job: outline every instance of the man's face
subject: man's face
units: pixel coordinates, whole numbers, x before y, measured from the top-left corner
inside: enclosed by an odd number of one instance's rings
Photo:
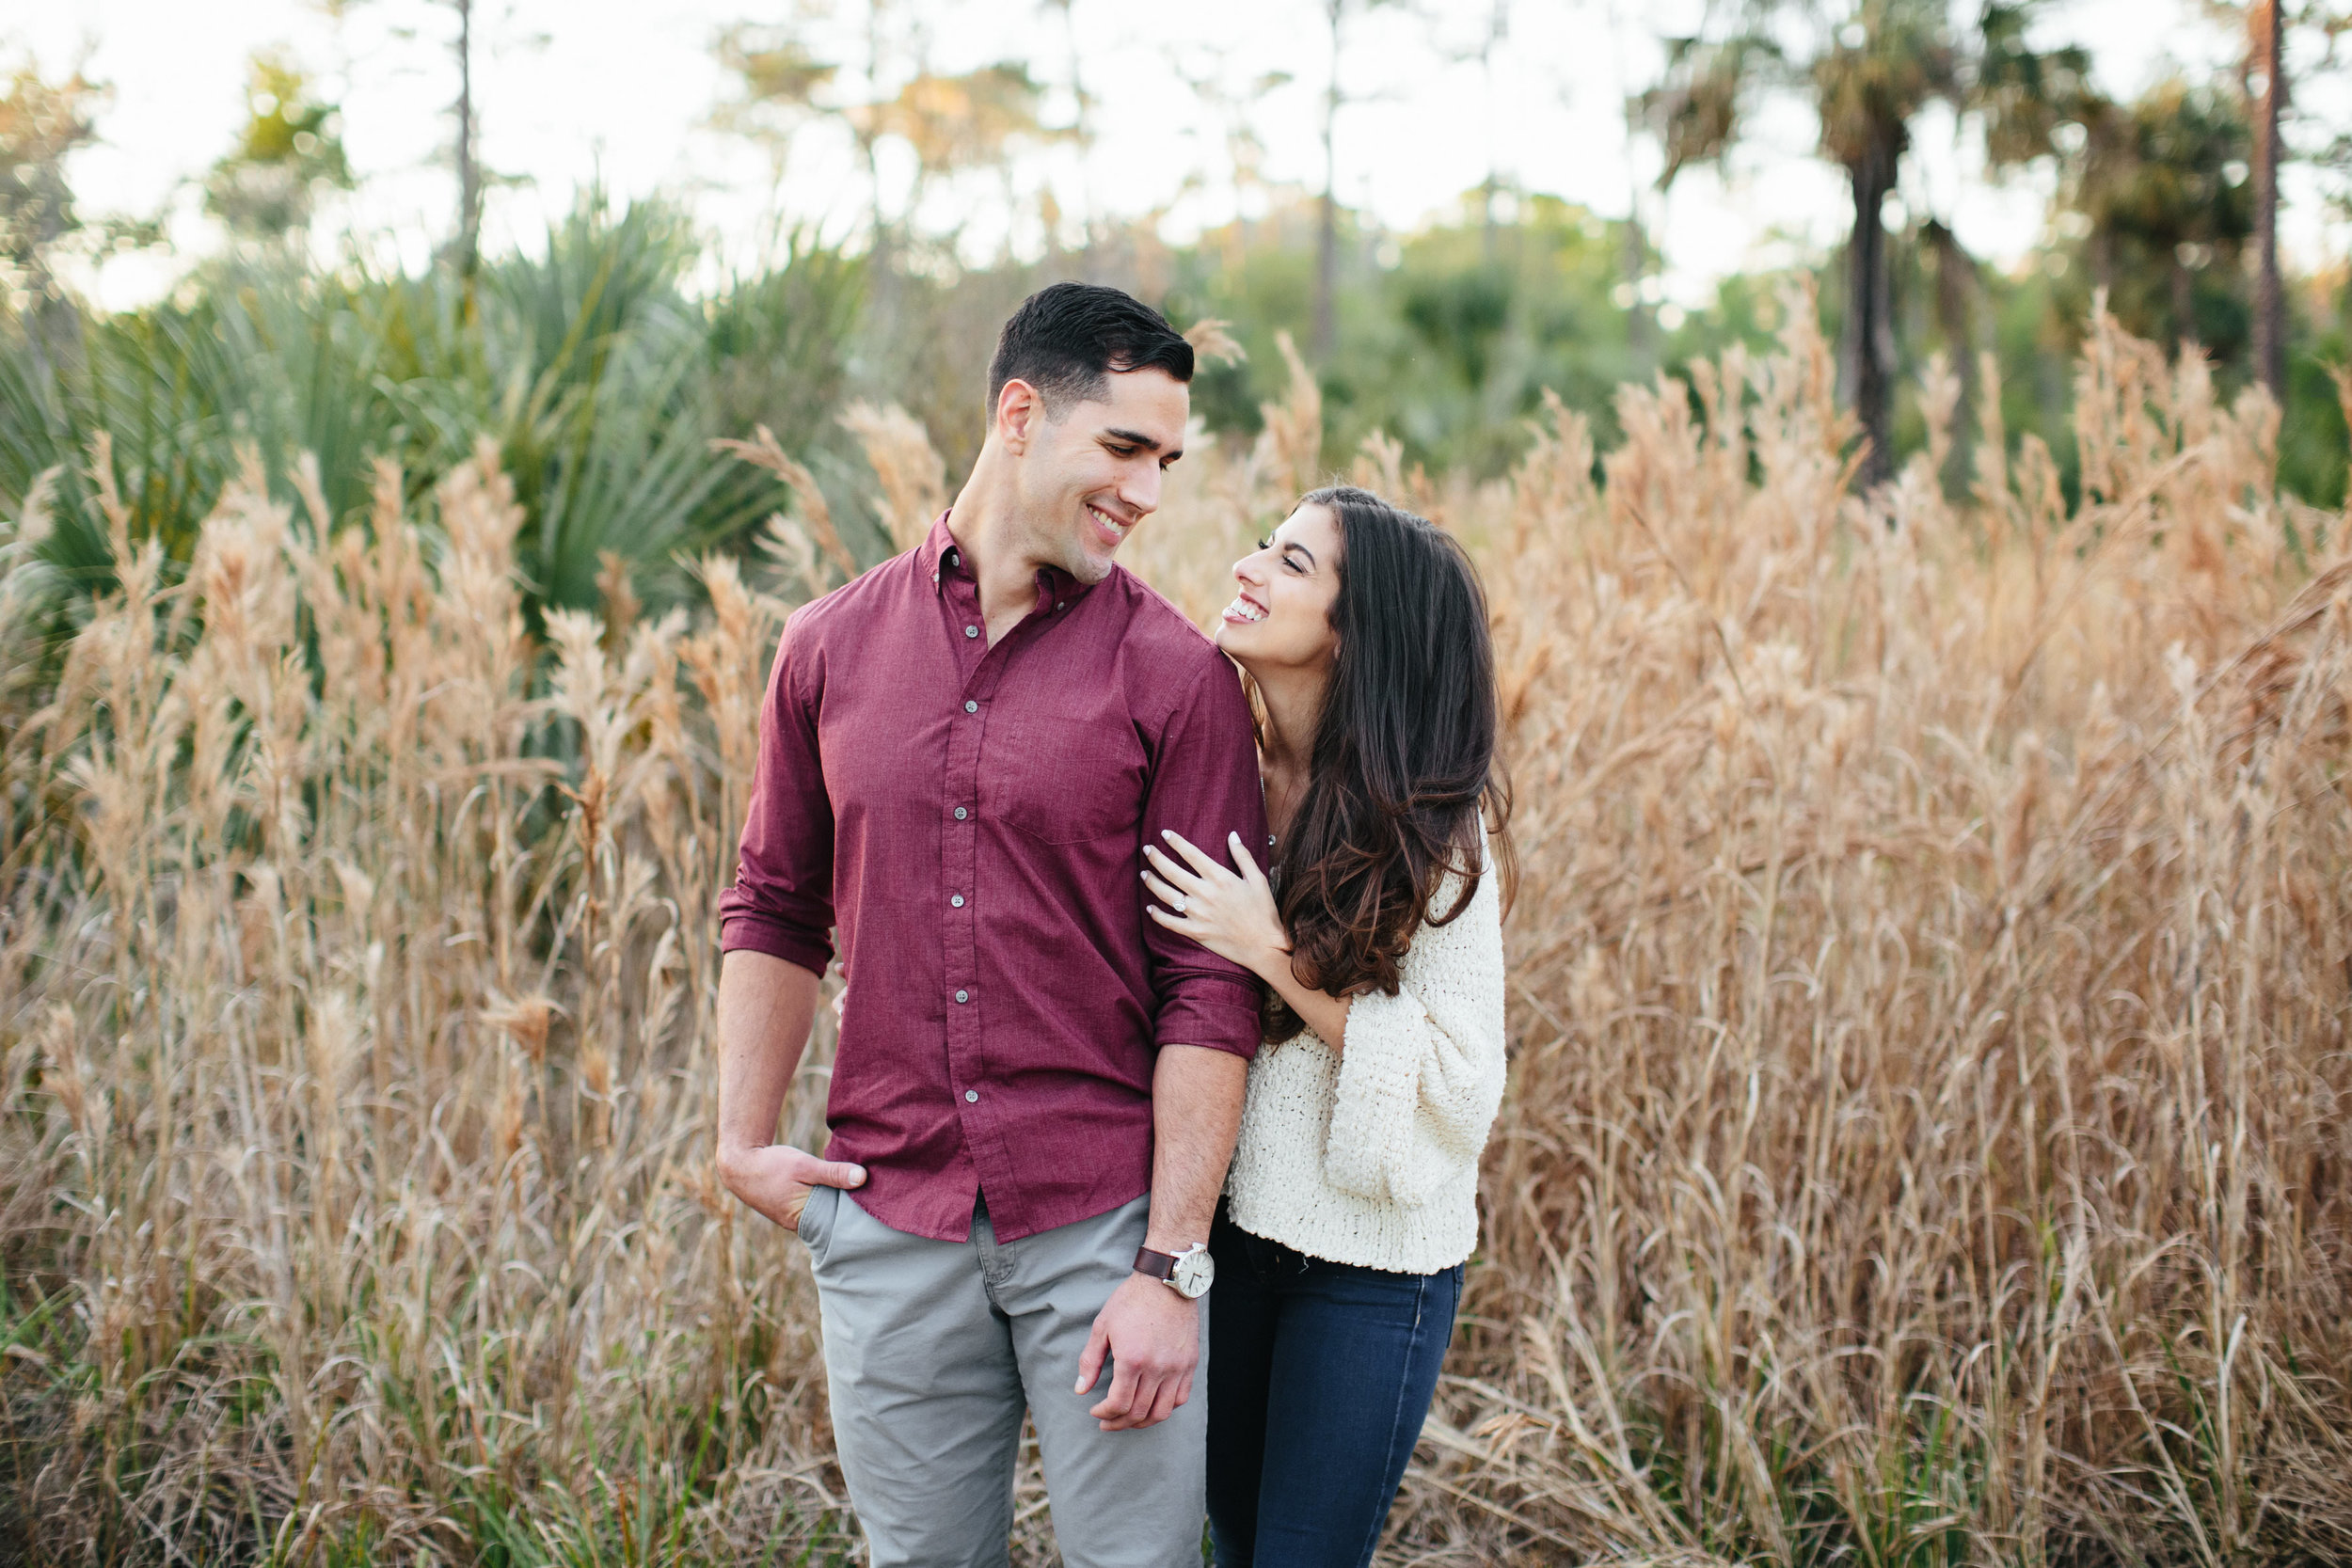
[[[1029,554],[1089,585],[1109,576],[1116,550],[1138,523],[1160,504],[1164,470],[1181,456],[1189,410],[1188,388],[1157,367],[1108,374],[1103,395],[1033,420],[1019,467],[1022,512]]]

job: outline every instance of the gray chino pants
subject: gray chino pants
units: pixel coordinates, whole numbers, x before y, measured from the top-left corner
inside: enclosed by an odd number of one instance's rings
[[[1199,1568],[1204,1510],[1206,1328],[1192,1396],[1168,1421],[1140,1432],[1104,1433],[1087,1412],[1110,1386],[1108,1364],[1093,1393],[1073,1394],[1079,1361],[1096,1315],[1129,1273],[1146,1229],[1148,1196],[1101,1215],[1009,1243],[997,1243],[983,1208],[965,1242],[941,1242],[898,1232],[875,1220],[840,1189],[818,1188],[800,1221],[818,1285],[835,1447],[875,1568],[999,1568],[1007,1562],[1016,1461],[1025,1407],[1037,1427],[1057,1545],[1069,1568]]]

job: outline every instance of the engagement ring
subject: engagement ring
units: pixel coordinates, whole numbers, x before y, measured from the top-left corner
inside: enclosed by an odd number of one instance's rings
[[[1186,900],[1181,895],[1170,899],[1170,907],[1175,913],[1181,916],[1186,912]]]

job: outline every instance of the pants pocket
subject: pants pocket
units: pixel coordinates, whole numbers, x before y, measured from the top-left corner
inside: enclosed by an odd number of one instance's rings
[[[838,1188],[819,1185],[811,1191],[800,1217],[798,1234],[809,1249],[813,1261],[821,1261],[830,1241],[841,1194]]]

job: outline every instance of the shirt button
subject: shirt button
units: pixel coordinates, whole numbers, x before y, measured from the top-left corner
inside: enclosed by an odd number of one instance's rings
[[[976,626],[968,624],[965,629],[965,634],[968,639],[978,637],[979,628]]]
[[[966,808],[960,806],[954,809],[953,816],[960,821],[967,818],[968,813]]]
[[[955,1001],[959,1004],[964,1004],[968,1002],[968,990],[959,990],[954,993]]]
[[[963,1098],[968,1102],[977,1102],[979,1097],[977,1090],[966,1090]]]
[[[953,908],[961,909],[964,905],[965,899],[960,895],[951,895],[950,903]]]
[[[976,700],[968,700],[963,704],[964,710],[967,714],[976,713],[978,705]]]

